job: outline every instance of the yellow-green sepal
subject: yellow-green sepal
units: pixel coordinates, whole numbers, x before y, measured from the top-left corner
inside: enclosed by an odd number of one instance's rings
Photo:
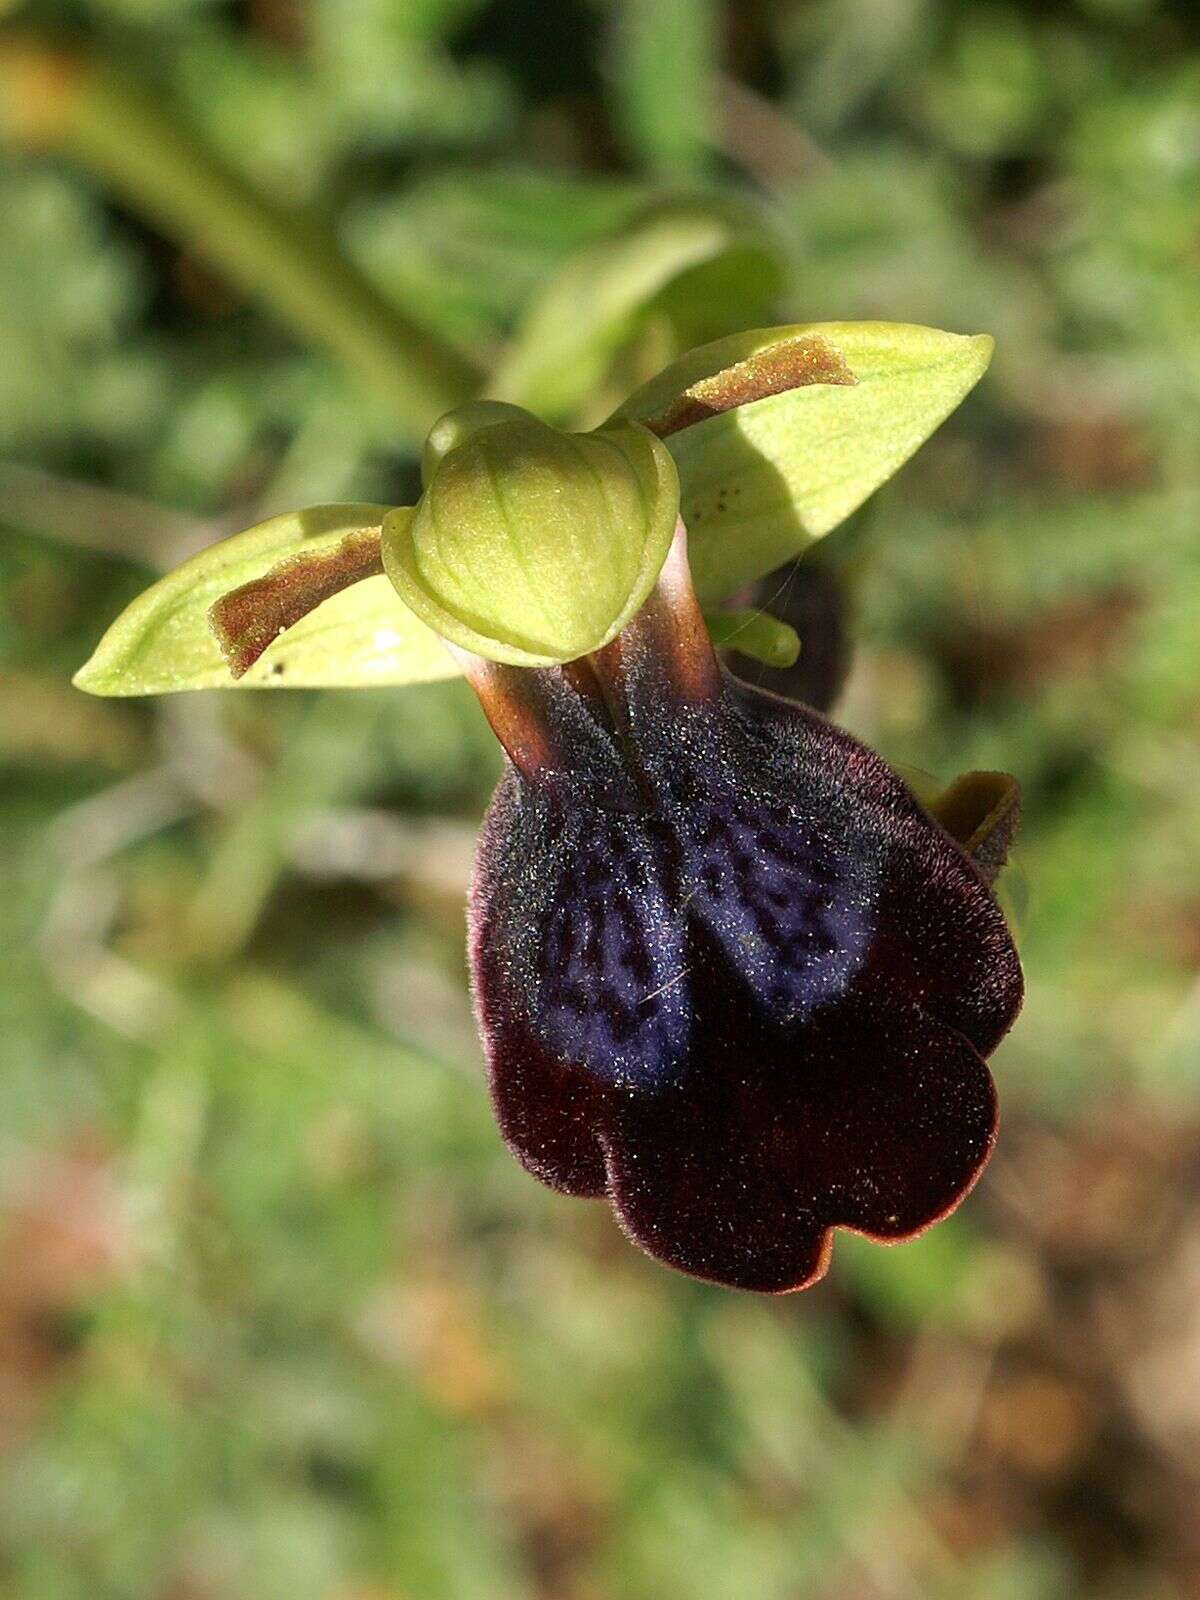
[[[689,553],[698,595],[709,604],[792,559],[845,519],[902,465],[959,404],[987,369],[994,342],[986,335],[964,336],[915,325],[861,322],[794,325],[742,333],[689,352],[632,395],[614,414],[662,430],[680,474],[682,515],[689,531]],[[738,367],[790,343],[805,356],[796,382],[753,398],[753,385],[738,381]],[[712,414],[675,429],[682,402],[697,385]],[[719,374],[729,374],[736,402],[721,410]],[[811,358],[823,351],[827,375]]]
[[[433,630],[459,647],[493,660],[521,666],[545,666],[573,660],[608,643],[643,605],[666,559],[678,517],[679,481],[670,453],[656,437],[637,423],[618,422],[592,434],[566,434],[528,416],[473,431],[439,461],[415,513],[385,517],[382,532],[383,567],[405,605]]]
[[[78,688],[101,696],[127,696],[207,688],[360,687],[405,684],[455,676],[458,670],[438,638],[398,598],[385,576],[369,577],[332,596],[296,623],[242,677],[235,679],[209,617],[212,606],[233,589],[260,578],[280,562],[335,549],[347,539],[379,526],[391,507],[358,503],[318,506],[277,516],[206,548],[143,592],[112,624],[73,681]]]

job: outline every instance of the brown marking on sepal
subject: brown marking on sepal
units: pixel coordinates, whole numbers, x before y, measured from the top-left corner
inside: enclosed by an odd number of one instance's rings
[[[273,641],[326,600],[355,583],[382,573],[380,529],[366,528],[347,534],[335,548],[299,552],[278,562],[266,574],[224,594],[209,608],[208,619],[235,680],[243,677]]]
[[[852,387],[858,381],[838,350],[819,335],[801,335],[765,349],[690,386],[677,397],[665,413],[645,421],[644,425],[661,438],[731,409],[801,387],[820,384]]]
[[[972,859],[989,884],[995,880],[1004,866],[1021,818],[1020,789],[1016,779],[1005,773],[981,771],[962,774],[930,807],[931,814]]]

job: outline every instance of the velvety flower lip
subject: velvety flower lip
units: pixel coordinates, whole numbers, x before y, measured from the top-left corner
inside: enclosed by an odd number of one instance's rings
[[[805,1287],[825,1271],[836,1226],[892,1241],[915,1234],[954,1208],[978,1178],[996,1137],[996,1097],[985,1059],[1012,1022],[1023,998],[1020,965],[1003,917],[976,863],[878,756],[812,710],[739,684],[718,668],[691,593],[682,528],[654,595],[620,636],[585,661],[537,672],[466,663],[486,710],[512,757],[484,824],[471,898],[470,958],[494,1106],[509,1148],[536,1177],[565,1193],[608,1198],[625,1232],[653,1256],[688,1273],[734,1287],[777,1292]]]

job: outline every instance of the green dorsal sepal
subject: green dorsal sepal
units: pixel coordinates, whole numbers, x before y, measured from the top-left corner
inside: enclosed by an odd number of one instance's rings
[[[416,514],[385,518],[382,533],[383,566],[400,597],[420,619],[450,642],[487,658],[522,666],[544,666],[571,660],[602,647],[623,628],[645,601],[665,560],[678,518],[679,482],[670,453],[648,428],[621,420],[593,434],[565,434],[522,412],[495,420],[473,405],[457,423],[453,414],[438,425],[439,441],[427,456],[432,472]]]
[[[482,399],[463,404],[447,412],[435,422],[428,435],[423,450],[421,466],[422,486],[427,489],[430,485],[442,460],[474,434],[502,423],[527,420],[530,414],[517,406],[501,401]]]

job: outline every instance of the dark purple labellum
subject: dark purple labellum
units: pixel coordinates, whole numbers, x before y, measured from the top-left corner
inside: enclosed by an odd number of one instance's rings
[[[985,1059],[1015,1018],[1023,995],[1019,962],[1003,917],[979,868],[879,757],[814,712],[739,684],[718,667],[693,598],[681,533],[652,599],[609,647],[570,667],[529,672],[470,659],[467,670],[511,758],[484,825],[471,897],[471,962],[494,1102],[502,1133],[519,1160],[544,1183],[573,1195],[607,1196],[628,1236],[664,1263],[739,1288],[779,1292],[806,1286],[825,1271],[836,1225],[890,1241],[913,1235],[957,1206],[979,1174],[995,1141],[996,1101]]]

